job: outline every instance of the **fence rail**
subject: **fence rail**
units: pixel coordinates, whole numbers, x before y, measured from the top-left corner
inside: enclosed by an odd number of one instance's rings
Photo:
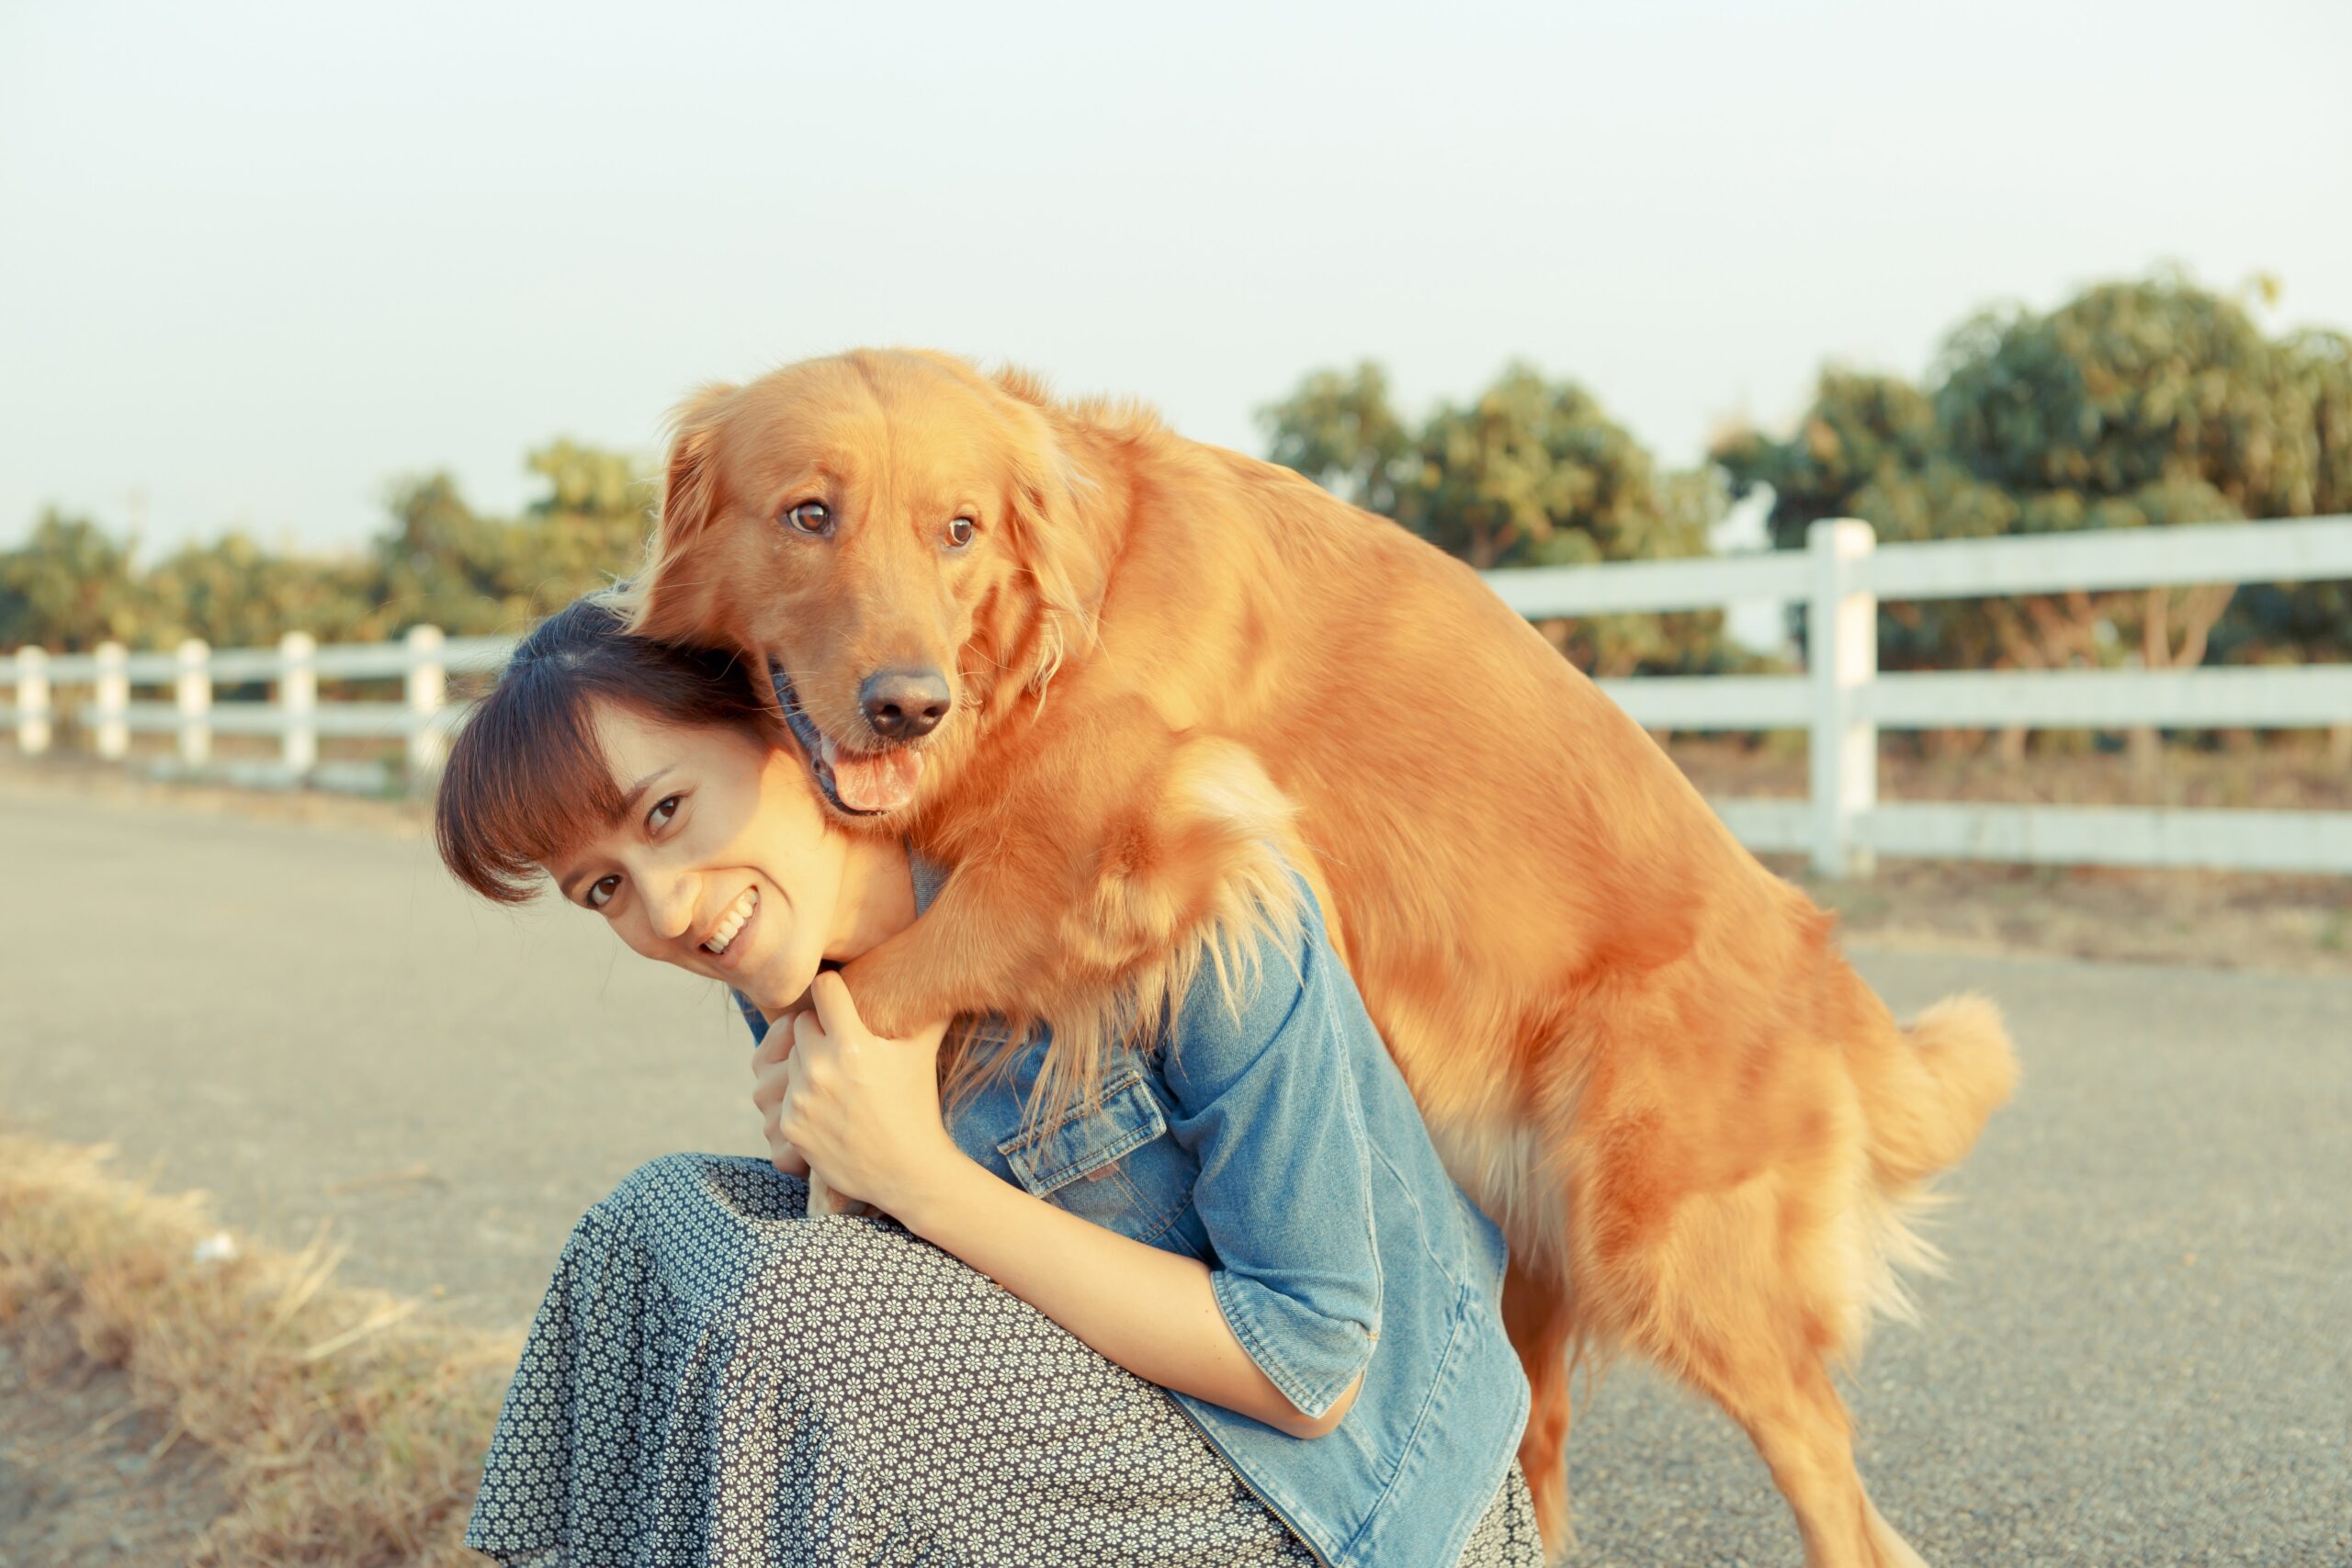
[[[1742,602],[1807,604],[1811,665],[1802,675],[1634,678],[1600,685],[1645,727],[1692,730],[1806,729],[1811,740],[1807,801],[1726,799],[1713,803],[1741,840],[1762,852],[1804,852],[1825,875],[1866,874],[1876,854],[2034,862],[2352,874],[2352,812],[2018,807],[1876,800],[1878,732],[1951,728],[2352,728],[2352,666],[1879,673],[1875,614],[1880,602],[2185,585],[2352,579],[2352,516],[2298,521],[1879,546],[1868,525],[1847,519],[1815,524],[1804,552],[1491,572],[1486,579],[1509,606],[1532,619],[1717,608]],[[72,710],[90,728],[100,757],[125,758],[131,733],[174,734],[182,763],[206,766],[215,734],[279,737],[278,779],[313,776],[322,737],[371,737],[401,741],[417,774],[437,768],[458,712],[447,696],[449,673],[496,670],[514,644],[506,637],[450,638],[422,626],[398,643],[321,647],[300,632],[269,648],[215,650],[192,641],[171,652],[130,652],[117,643],[77,656],[25,649],[0,663],[20,750],[35,755],[51,747],[61,686],[88,690]],[[400,681],[401,702],[318,701],[319,680]],[[272,701],[215,701],[218,686],[271,684]],[[170,689],[171,701],[131,701],[139,687]]]

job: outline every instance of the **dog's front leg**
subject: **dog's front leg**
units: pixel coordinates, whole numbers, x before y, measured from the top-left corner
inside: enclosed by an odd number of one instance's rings
[[[1086,758],[1082,779],[1020,777],[986,807],[986,817],[955,836],[976,848],[960,859],[932,908],[907,929],[846,967],[843,976],[869,1024],[885,1036],[909,1033],[940,1019],[978,1012],[1047,1021],[1101,1008],[1136,968],[1198,939],[1250,889],[1268,886],[1288,840],[1292,808],[1246,747],[1219,738],[1177,736],[1139,703],[1134,709],[1057,739],[1059,754]]]
[[[1054,858],[1035,852],[1018,856],[1001,854],[957,867],[929,910],[910,927],[844,967],[843,977],[871,1029],[888,1039],[913,1033],[930,1023],[974,1012],[1034,1013],[1027,993],[1047,958],[1048,940],[1057,921],[1055,892],[1065,886],[1068,866],[1054,863]]]

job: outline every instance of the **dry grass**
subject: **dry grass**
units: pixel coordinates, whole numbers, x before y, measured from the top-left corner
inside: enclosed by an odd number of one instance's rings
[[[1794,858],[1766,857],[1776,869],[1805,885],[1816,900],[1838,912],[1844,938],[1861,946],[2052,958],[2069,958],[2352,977],[2352,881],[2343,878],[1889,861],[1867,883],[1810,883]]]
[[[2147,764],[2121,751],[2098,750],[2073,732],[2035,732],[2023,761],[2007,761],[1988,737],[1891,737],[1883,747],[1878,781],[1882,799],[1971,801],[2071,806],[2118,806],[2191,808],[2352,809],[2352,771],[2332,751],[2327,738],[2314,731],[2211,749],[2169,743]],[[1804,798],[1807,789],[1806,739],[1799,732],[1774,732],[1745,739],[1673,736],[1668,748],[1678,766],[1708,795]]]
[[[500,1397],[520,1348],[514,1338],[458,1330],[418,1314],[413,1303],[332,1282],[338,1252],[321,1238],[297,1254],[240,1247],[226,1261],[198,1262],[198,1244],[216,1232],[199,1195],[159,1196],[107,1172],[107,1152],[0,1134],[0,1341],[22,1346],[69,1335],[85,1366],[119,1371],[131,1404],[164,1424],[158,1450],[187,1439],[217,1455],[222,1507],[177,1559],[192,1564],[452,1564],[479,1561],[458,1544]],[[54,1379],[56,1356],[31,1355]]]

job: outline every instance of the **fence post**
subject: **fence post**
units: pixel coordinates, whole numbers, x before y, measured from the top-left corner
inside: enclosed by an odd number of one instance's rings
[[[96,667],[94,688],[96,716],[95,739],[98,757],[107,760],[123,760],[129,750],[127,649],[121,642],[110,640],[100,643],[94,651]]]
[[[1812,683],[1813,714],[1809,750],[1814,871],[1830,879],[1868,877],[1873,868],[1873,853],[1857,841],[1856,822],[1877,804],[1877,730],[1863,706],[1877,669],[1876,597],[1866,581],[1867,564],[1876,544],[1871,525],[1853,519],[1826,519],[1811,524],[1807,540],[1814,570],[1807,624],[1807,660]]]
[[[175,704],[179,715],[177,735],[180,761],[188,767],[200,767],[209,761],[211,735],[209,717],[213,694],[209,667],[209,647],[202,638],[187,638],[178,646]]]
[[[47,671],[47,653],[42,648],[28,646],[16,653],[16,731],[21,753],[29,756],[45,753],[51,743],[51,690]]]
[[[280,665],[277,693],[284,726],[282,732],[282,762],[298,779],[309,775],[316,767],[318,758],[317,715],[316,640],[307,632],[288,632],[279,638]]]
[[[446,701],[447,684],[442,652],[446,637],[437,626],[420,626],[410,628],[405,638],[411,661],[406,680],[406,701],[412,718],[408,749],[409,768],[413,778],[427,776],[440,769],[446,749],[444,732],[435,721]]]

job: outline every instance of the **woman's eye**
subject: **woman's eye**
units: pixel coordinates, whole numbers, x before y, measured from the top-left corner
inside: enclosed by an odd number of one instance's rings
[[[959,515],[951,521],[947,528],[947,538],[950,548],[963,548],[970,543],[977,531],[977,522],[970,517]]]
[[[666,827],[675,815],[681,802],[682,796],[673,795],[660,800],[649,814],[648,820],[649,826],[656,829]]]
[[[619,886],[620,877],[616,874],[607,875],[592,884],[584,895],[583,901],[588,908],[600,909],[607,906]]]
[[[829,508],[822,502],[806,501],[790,507],[785,513],[786,523],[797,532],[812,536],[827,536],[832,532],[832,518]]]

